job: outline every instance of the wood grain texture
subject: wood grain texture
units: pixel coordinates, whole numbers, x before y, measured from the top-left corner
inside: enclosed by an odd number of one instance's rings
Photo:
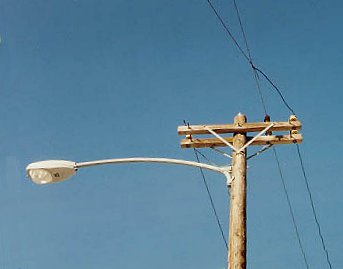
[[[303,139],[301,134],[295,134],[293,135],[279,135],[261,136],[256,139],[251,145],[256,145],[277,144],[286,144],[301,143]],[[195,138],[190,139],[184,139],[180,142],[181,148],[194,148],[217,147],[223,147],[227,146],[222,141],[217,138],[200,138],[202,139]],[[230,143],[233,143],[233,137],[226,137],[225,140]],[[254,137],[247,137],[247,141],[248,141]]]
[[[229,133],[234,133],[239,132],[243,133],[254,132],[259,132],[266,128],[272,122],[257,122],[255,123],[245,123],[241,125],[243,126],[238,126],[234,124],[227,124],[209,125],[205,125],[208,127],[218,134]],[[300,121],[291,121],[289,122],[273,122],[274,126],[268,131],[281,131],[300,130],[302,126]],[[209,134],[209,131],[205,129],[204,125],[191,125],[189,126],[179,126],[177,130],[179,135],[200,134]]]
[[[246,194],[247,190],[246,183],[246,148],[242,151],[232,153],[232,175],[233,179],[231,184],[230,203],[230,214],[229,237],[228,269],[246,269]],[[238,149],[245,145],[247,139],[246,134],[236,133],[233,138],[233,146]],[[235,117],[234,121],[236,125],[246,122],[246,116],[239,114]]]

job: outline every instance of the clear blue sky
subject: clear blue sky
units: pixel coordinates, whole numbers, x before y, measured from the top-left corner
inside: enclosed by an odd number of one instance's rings
[[[193,151],[180,149],[176,128],[185,119],[194,124],[229,123],[238,112],[246,113],[249,121],[261,121],[264,116],[249,67],[224,32],[205,0],[113,0],[42,0],[26,1],[0,0],[0,122],[0,269],[13,269],[176,268],[221,269],[226,267],[227,255],[198,170],[185,167],[140,164],[99,167],[82,170],[71,180],[50,186],[36,186],[25,177],[25,167],[30,162],[48,159],[83,161],[115,157],[158,156],[195,160]],[[343,268],[341,251],[343,239],[341,137],[342,130],[342,73],[343,55],[342,18],[343,2],[338,0],[238,1],[254,59],[277,83],[303,123],[304,142],[301,148],[320,222],[334,268]],[[285,197],[272,153],[271,150],[248,162],[248,268],[280,269],[305,268],[293,229]],[[282,167],[310,268],[328,268],[320,243],[294,146],[278,146]],[[228,197],[223,176],[205,172],[219,215],[226,229],[228,221]],[[262,86],[269,113],[274,120],[286,121],[290,115],[279,98],[266,82]],[[212,0],[241,43],[242,41],[231,0]],[[228,160],[204,150],[217,164],[227,164]]]

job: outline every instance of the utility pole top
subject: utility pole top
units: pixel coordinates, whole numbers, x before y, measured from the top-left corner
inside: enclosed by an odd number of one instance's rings
[[[198,125],[178,126],[178,134],[187,136],[181,142],[181,148],[191,148],[222,147],[227,146],[232,149],[232,174],[231,181],[227,183],[231,187],[230,204],[229,245],[228,262],[228,269],[246,269],[246,189],[247,191],[246,176],[247,158],[246,154],[248,146],[259,145],[267,145],[302,143],[302,136],[299,132],[302,126],[295,115],[291,115],[288,121],[284,122],[271,122],[269,115],[265,115],[263,122],[247,123],[247,118],[243,113],[238,113],[234,118],[234,124]],[[215,137],[196,138],[195,135],[209,135],[210,134]],[[231,132],[231,136],[222,137],[220,134],[226,134]],[[249,137],[248,133],[256,133]]]
[[[240,112],[235,116],[234,121],[235,123],[239,125],[241,123],[246,123],[247,119],[245,115]]]

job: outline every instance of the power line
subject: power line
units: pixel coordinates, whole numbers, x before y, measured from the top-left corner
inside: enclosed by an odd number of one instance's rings
[[[252,59],[251,54],[245,33],[240,16],[236,0],[233,0],[240,26],[247,50],[249,55],[250,61],[252,67],[255,72],[254,75],[260,95],[261,97],[262,93],[259,85],[256,71],[262,74],[265,78],[272,86],[277,92],[281,98],[286,107],[295,115],[295,111],[293,110],[285,99],[280,90],[270,78],[261,70],[254,65]],[[329,256],[321,230],[321,227],[317,215],[312,197],[312,194],[309,185],[307,176],[305,170],[301,153],[298,144],[296,144],[298,156],[300,161],[302,172],[305,180],[306,186],[310,201],[311,205],[312,212],[317,226],[318,232],[321,242],[323,249],[326,255],[326,259],[330,269],[332,269],[332,265]],[[308,269],[308,264],[306,260],[305,254],[302,246],[295,221],[293,212],[284,182],[276,152],[275,148],[274,151],[275,158],[277,161],[281,178],[282,178],[284,190],[288,201],[295,229],[297,234],[299,245],[302,251],[303,257]],[[266,112],[266,107],[262,97],[261,98],[264,109]]]
[[[259,77],[257,72],[260,72],[274,88],[278,93],[282,100],[286,106],[292,113],[292,114],[296,114],[295,113],[294,111],[286,101],[284,97],[279,89],[263,71],[256,67],[252,59],[252,55],[250,50],[245,32],[243,25],[238,7],[236,0],[233,0],[234,5],[236,13],[239,23],[240,27],[243,37],[244,41],[249,57],[249,61],[252,69],[254,73],[254,77],[256,82],[257,87],[260,97],[265,113],[267,115],[265,102],[263,97],[259,81]]]
[[[295,111],[293,110],[285,99],[280,90],[270,78],[260,69],[256,67],[253,63],[250,51],[245,33],[240,16],[236,0],[233,0],[236,12],[239,22],[242,33],[248,53],[250,60],[251,66],[254,71],[254,76],[257,83],[258,88],[260,95],[262,95],[261,90],[259,86],[257,74],[256,72],[258,72],[264,76],[264,77],[272,86],[277,92],[281,98],[286,107],[295,115]],[[298,144],[296,144],[298,156],[300,161],[302,171],[305,181],[307,190],[311,204],[312,211],[318,230],[319,235],[323,249],[326,255],[326,259],[330,269],[332,269],[332,266],[322,233],[320,223],[319,223],[312,196],[311,190],[310,190],[307,176],[305,170],[301,153]],[[284,189],[287,199],[293,222],[297,236],[298,240],[303,256],[305,263],[308,269],[308,264],[306,258],[299,235],[292,208],[282,174],[277,154],[275,148],[273,148],[275,158],[277,162]],[[262,104],[266,112],[265,104],[262,96]]]
[[[224,234],[223,228],[217,213],[209,187],[204,173],[202,168],[200,166],[199,168],[203,181],[204,185],[210,201],[211,207],[213,211],[215,217],[223,240],[227,250],[228,250],[228,244],[226,238]],[[198,163],[200,163],[199,157],[198,154],[199,153],[207,162],[212,163],[205,155],[195,148],[193,149]],[[184,125],[189,127],[189,122],[186,122],[186,120],[183,120]]]
[[[247,161],[248,160],[262,153],[267,150],[273,146],[273,144],[267,144],[258,151],[251,155],[247,157]]]
[[[309,269],[309,265],[305,253],[300,236],[298,226],[295,220],[294,212],[285,183],[280,164],[276,149],[273,147],[274,156],[278,169],[283,188],[286,198],[293,225],[301,253],[305,264],[307,269]],[[259,77],[257,72],[258,68],[256,68],[253,62],[249,46],[247,39],[242,22],[240,14],[236,0],[233,0],[234,5],[242,34],[244,39],[245,45],[249,55],[250,63],[253,73],[257,88],[265,114],[267,116],[267,111],[259,81]],[[291,110],[293,114],[295,114],[286,101],[280,91],[270,79],[262,72],[265,78],[272,84],[279,94],[281,98],[287,107]]]
[[[291,113],[295,115],[296,114],[294,110],[288,103],[285,99],[279,88],[273,82],[262,70],[255,66],[253,66],[253,70],[254,69],[261,74],[272,86],[277,92],[285,105],[289,110]]]
[[[253,75],[254,77],[257,89],[260,99],[261,102],[264,110],[265,115],[269,114],[267,112],[265,101],[262,93],[261,87],[259,81],[259,77],[256,71],[253,67],[253,64],[252,67]]]
[[[242,22],[238,7],[236,1],[237,0],[233,0],[234,5],[237,17],[239,21],[240,27],[244,40],[245,44],[249,57],[250,62],[252,62],[252,58],[249,46],[247,40],[247,39]]]
[[[257,90],[264,110],[265,115],[267,115],[267,111],[265,101],[262,92],[259,80],[259,77],[254,66],[252,57],[250,49],[248,43],[247,39],[242,22],[238,6],[235,0],[233,0],[234,5],[236,13],[239,23],[241,32],[242,32],[243,37],[246,49],[248,53],[250,66],[251,66],[254,78],[256,85]]]
[[[320,223],[319,223],[312,195],[309,185],[308,179],[304,166],[303,159],[301,154],[300,149],[298,145],[296,145],[297,147],[297,151],[301,166],[302,173],[304,178],[306,187],[310,201],[312,212],[317,226],[319,237],[320,237],[322,246],[324,251],[326,255],[326,260],[330,268],[331,269],[332,269],[332,265],[330,260],[328,251],[326,247],[323,235],[322,235]]]
[[[235,44],[236,46],[247,61],[250,62],[250,60],[248,56],[244,51],[229,29],[229,28],[220,15],[217,10],[214,6],[210,0],[207,0],[207,1],[211,8],[214,13],[227,33]]]
[[[210,164],[215,166],[219,166],[214,163],[200,151],[198,149],[194,148],[194,152],[195,151],[199,154]]]
[[[274,156],[277,164],[278,170],[282,184],[283,188],[286,198],[288,206],[292,221],[294,229],[298,242],[304,261],[305,264],[307,269],[309,268],[309,266],[304,250],[300,237],[299,230],[297,224],[295,220],[295,217],[291,202],[290,201],[289,195],[287,190],[284,178],[281,168],[279,159],[277,153],[276,149],[273,147]]]
[[[253,70],[257,71],[254,76],[256,81],[258,77],[257,72],[258,72],[263,75],[263,76],[272,86],[277,92],[281,98],[283,102],[293,115],[294,114],[295,114],[294,110],[291,107],[286,101],[283,95],[280,90],[264,72],[252,62],[251,58],[244,51],[234,36],[231,32],[228,26],[224,21],[219,13],[210,0],[207,0],[208,3],[210,7],[214,13],[224,29],[239,50],[242,55],[252,68]],[[245,36],[245,43],[247,43],[247,40]],[[245,34],[245,32],[243,36],[244,38]],[[261,99],[261,94],[260,97]]]
[[[286,100],[281,91],[276,85],[263,70],[255,65],[252,60],[251,54],[240,16],[237,4],[235,0],[233,0],[243,36],[248,53],[248,55],[245,53],[221,17],[219,13],[212,4],[210,0],[207,0],[211,8],[221,23],[224,28],[239,50],[244,58],[248,61],[254,71],[254,76],[259,93],[262,105],[266,113],[266,108],[261,89],[259,83],[258,79],[259,79],[258,73],[260,73],[270,84],[277,92],[284,104],[292,114],[296,114],[294,110],[289,104]],[[317,226],[323,249],[326,254],[326,259],[330,269],[332,269],[332,265],[329,256],[328,251],[325,244],[324,238],[321,232],[321,227],[318,220],[311,192],[309,187],[308,180],[304,167],[303,161],[301,153],[299,149],[299,145],[296,145],[301,166],[303,174],[306,184],[307,191],[309,195],[311,203],[312,212]],[[308,266],[307,260],[306,265]],[[275,149],[273,148],[273,149],[275,153]]]
[[[203,181],[204,184],[210,201],[212,209],[214,214],[219,228],[221,233],[222,238],[225,244],[227,251],[228,249],[228,244],[225,236],[223,230],[222,225],[218,216],[213,200],[212,196],[210,192],[208,184],[206,179],[202,168],[199,168]],[[195,155],[198,162],[200,162],[199,158],[198,153],[195,149],[194,151]]]

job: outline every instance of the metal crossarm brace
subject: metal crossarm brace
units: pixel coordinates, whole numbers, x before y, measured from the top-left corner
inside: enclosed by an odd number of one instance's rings
[[[210,128],[208,126],[204,126],[206,130],[207,130],[216,137],[220,140],[225,144],[230,147],[230,148],[236,152],[238,152],[237,150],[232,144],[228,142],[222,137],[215,132]]]
[[[268,126],[254,137],[249,141],[241,148],[240,148],[238,152],[241,152],[255,141],[258,137],[262,136],[262,134],[266,133],[269,129],[275,125],[275,123],[272,123]]]

